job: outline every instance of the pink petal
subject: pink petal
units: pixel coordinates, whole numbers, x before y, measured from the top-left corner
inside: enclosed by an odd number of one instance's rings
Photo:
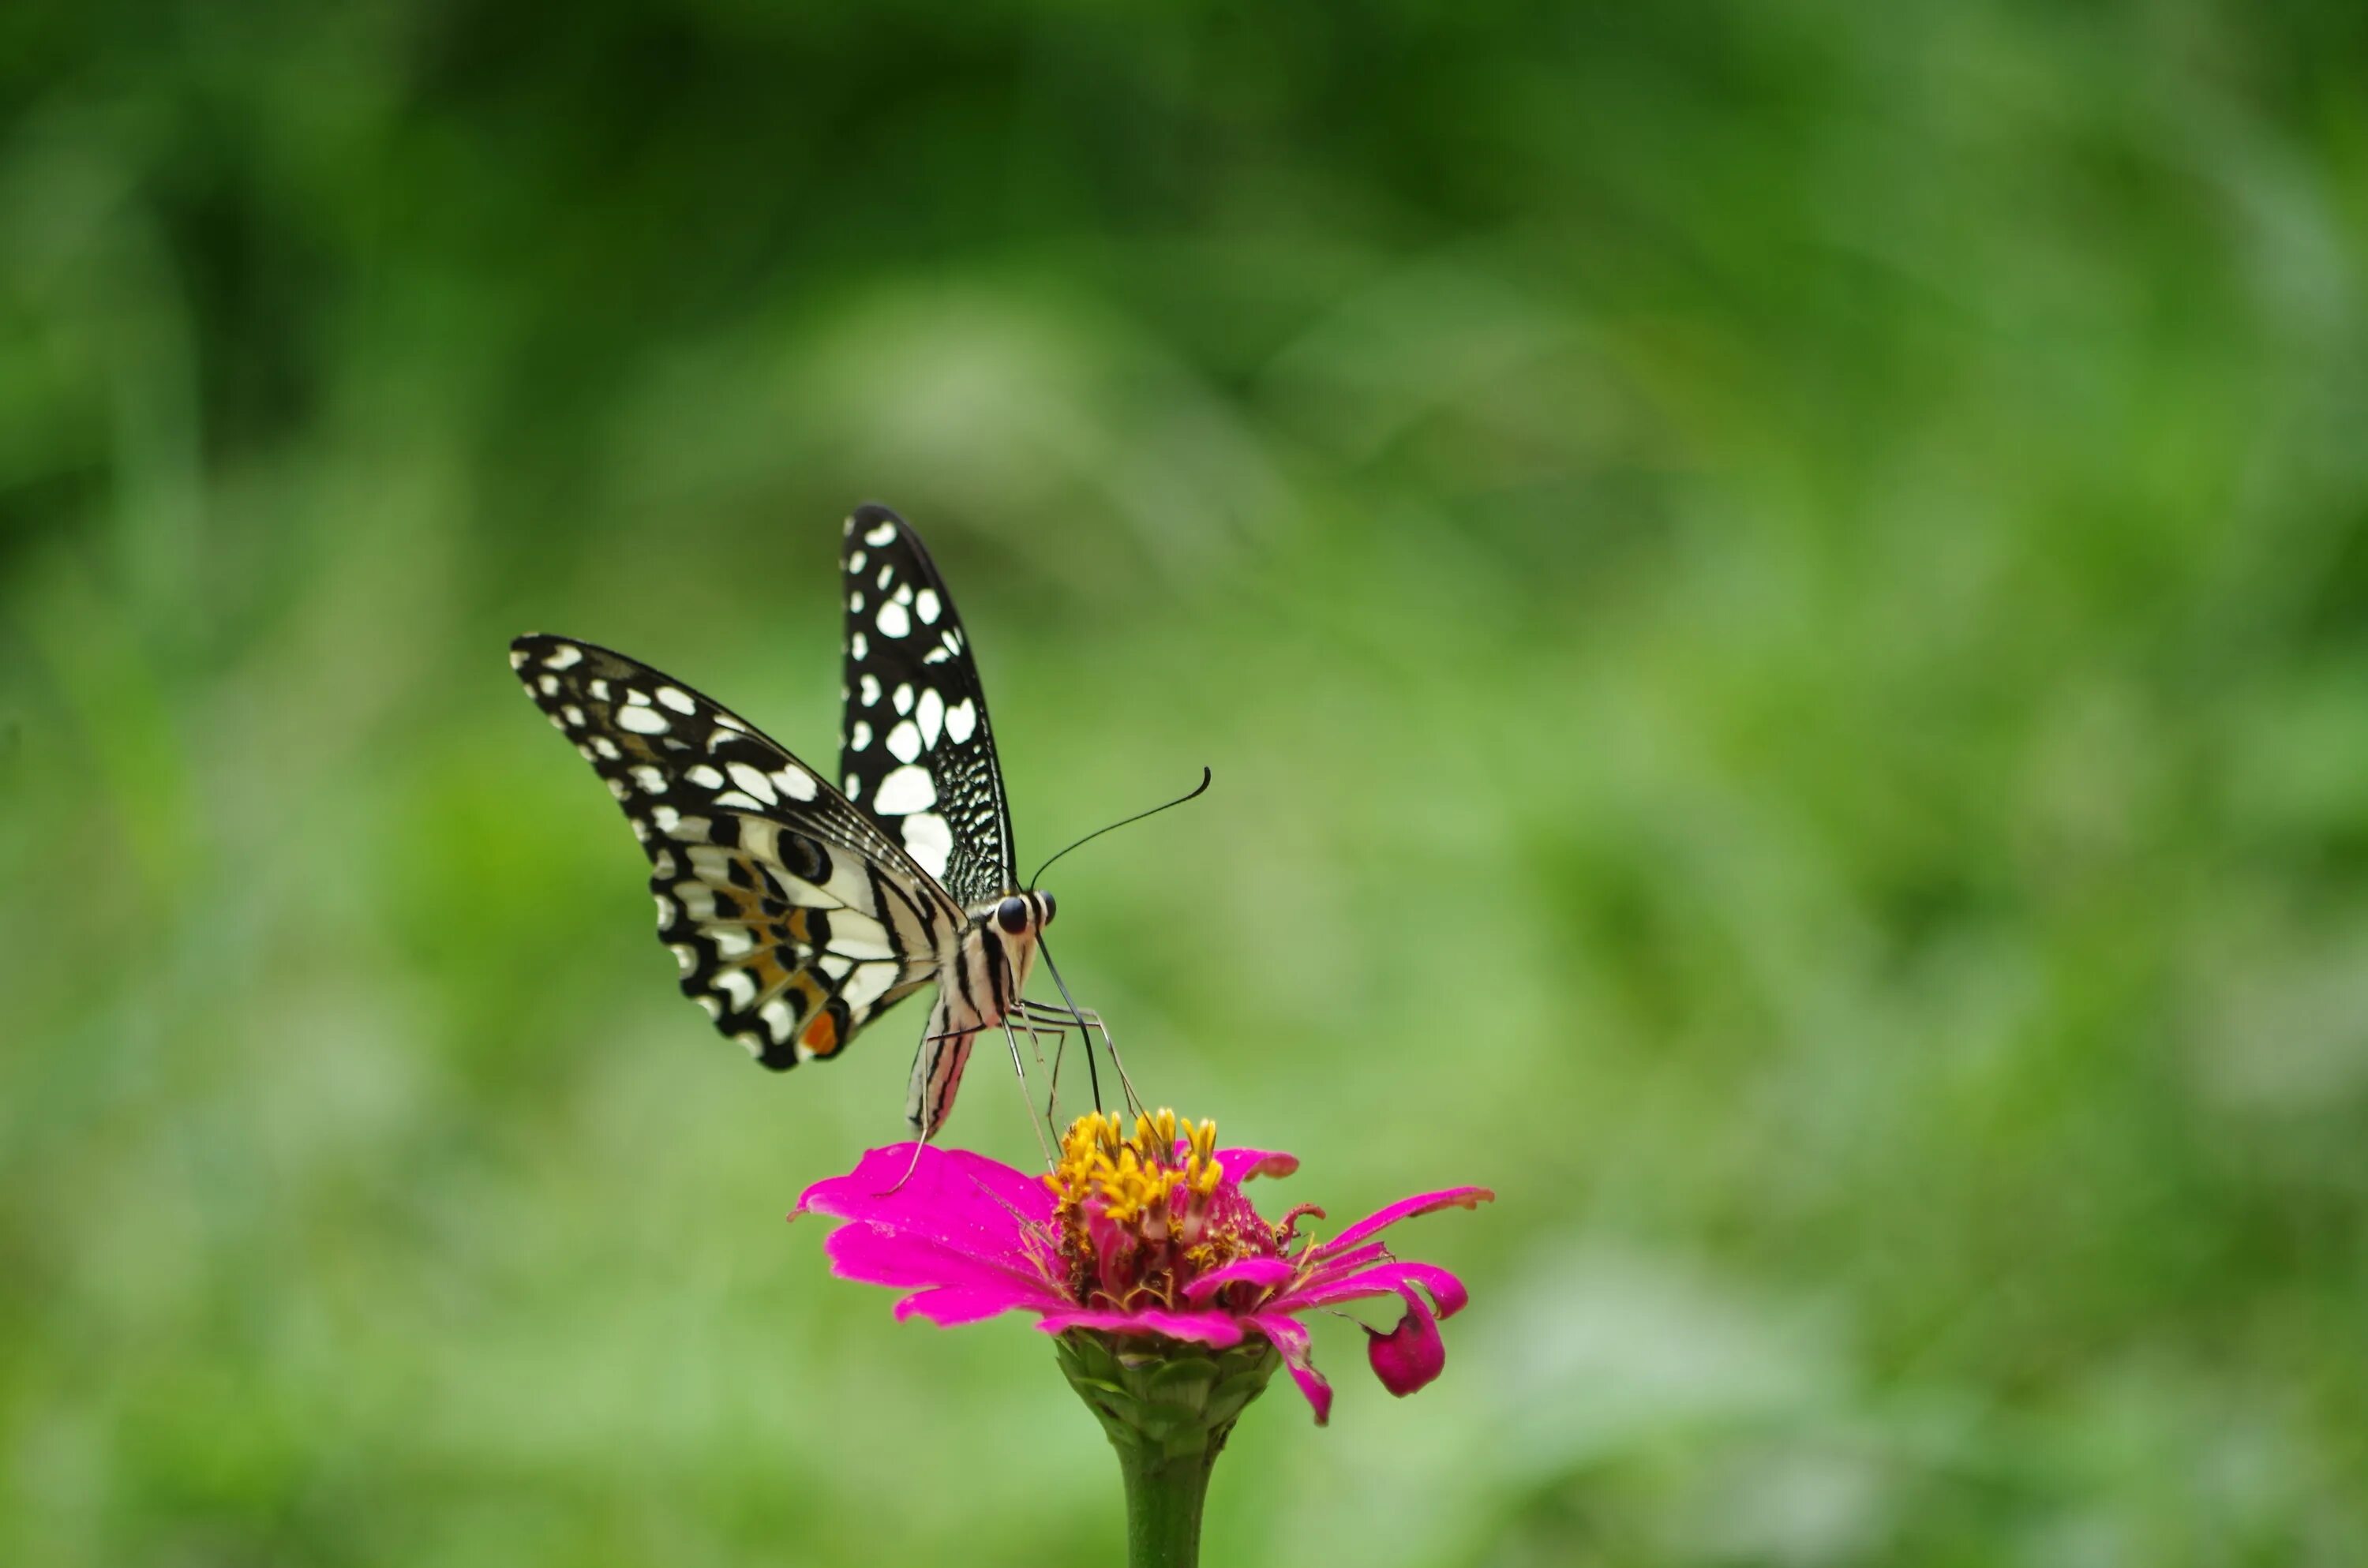
[[[1279,1178],[1292,1174],[1299,1167],[1297,1157],[1287,1153],[1221,1148],[1215,1153],[1224,1179],[1236,1185],[1256,1176],[1266,1176]]]
[[[1267,1304],[1272,1309],[1298,1312],[1349,1301],[1395,1292],[1405,1294],[1410,1285],[1418,1285],[1430,1295],[1440,1319],[1452,1316],[1468,1303],[1468,1292],[1455,1275],[1435,1266],[1415,1262],[1392,1260],[1347,1274],[1321,1274]]]
[[[1336,1254],[1354,1246],[1384,1229],[1402,1221],[1451,1207],[1474,1209],[1479,1202],[1493,1200],[1495,1194],[1490,1189],[1477,1187],[1464,1187],[1418,1195],[1397,1201],[1353,1225],[1317,1250],[1326,1255]]]
[[[1367,1329],[1369,1359],[1378,1379],[1394,1396],[1406,1397],[1437,1378],[1444,1368],[1444,1346],[1432,1314],[1417,1291],[1409,1289],[1403,1292],[1408,1309],[1396,1327],[1385,1333]]]
[[[1051,1222],[1054,1200],[1042,1184],[1016,1170],[967,1151],[922,1146],[916,1163],[911,1144],[870,1150],[849,1174],[815,1183],[800,1197],[797,1212],[820,1214],[939,1241],[973,1256],[1021,1260],[1029,1256],[1029,1241]]]
[[[833,1232],[824,1244],[835,1275],[860,1282],[893,1287],[930,1287],[951,1286],[1019,1290],[1057,1305],[1066,1299],[1033,1264],[997,1257],[980,1257],[937,1240],[866,1224],[847,1224]]]
[[[1047,1333],[1058,1333],[1073,1328],[1085,1328],[1120,1334],[1159,1334],[1174,1339],[1202,1343],[1220,1348],[1238,1343],[1245,1336],[1241,1323],[1233,1315],[1218,1312],[1183,1312],[1154,1309],[1137,1312],[1103,1311],[1068,1308],[1045,1313],[1038,1325]]]
[[[1309,1358],[1310,1339],[1304,1326],[1284,1314],[1269,1312],[1252,1315],[1250,1322],[1281,1352],[1287,1369],[1313,1409],[1315,1425],[1327,1425],[1333,1396],[1330,1385],[1313,1367]]]
[[[1219,1290],[1231,1284],[1249,1282],[1269,1290],[1289,1282],[1296,1275],[1296,1265],[1283,1258],[1252,1256],[1237,1259],[1194,1279],[1186,1289],[1186,1299],[1193,1305],[1202,1305]]]
[[[984,1286],[950,1286],[917,1291],[896,1302],[894,1312],[899,1322],[916,1315],[941,1326],[948,1327],[981,1321],[1009,1311],[1031,1308],[1040,1304],[1031,1295],[1015,1289],[1005,1290]]]

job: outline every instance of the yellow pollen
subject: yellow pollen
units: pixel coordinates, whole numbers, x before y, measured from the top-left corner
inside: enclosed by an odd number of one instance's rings
[[[1179,1304],[1183,1286],[1198,1274],[1250,1252],[1271,1252],[1274,1244],[1269,1227],[1215,1206],[1224,1174],[1217,1160],[1214,1121],[1189,1122],[1164,1109],[1134,1117],[1131,1136],[1118,1115],[1097,1112],[1079,1117],[1064,1133],[1057,1167],[1044,1179],[1057,1199],[1056,1215],[1073,1289],[1081,1301]]]

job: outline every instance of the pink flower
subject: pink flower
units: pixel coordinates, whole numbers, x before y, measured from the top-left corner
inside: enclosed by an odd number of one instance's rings
[[[1214,1123],[1181,1126],[1165,1110],[1136,1119],[1134,1136],[1123,1139],[1117,1116],[1086,1115],[1068,1129],[1056,1171],[1037,1178],[968,1151],[905,1145],[871,1150],[851,1172],[808,1187],[797,1210],[848,1221],[825,1243],[835,1274],[910,1291],[894,1309],[949,1327],[1015,1311],[1034,1312],[1043,1332],[1091,1331],[1125,1342],[1190,1341],[1218,1351],[1260,1335],[1280,1353],[1321,1424],[1327,1420],[1332,1389],[1311,1365],[1304,1313],[1357,1300],[1397,1294],[1406,1312],[1394,1330],[1367,1330],[1369,1358],[1383,1385],[1403,1397],[1437,1378],[1445,1359],[1438,1324],[1464,1307],[1468,1292],[1448,1270],[1395,1257],[1376,1236],[1400,1221],[1450,1207],[1470,1209],[1495,1195],[1472,1186],[1405,1198],[1322,1243],[1296,1235],[1300,1221],[1323,1210],[1303,1204],[1274,1223],[1261,1218],[1242,1189],[1250,1177],[1289,1176],[1298,1165],[1291,1154],[1214,1147]]]

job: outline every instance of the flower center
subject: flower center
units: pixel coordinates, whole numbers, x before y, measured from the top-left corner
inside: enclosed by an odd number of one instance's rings
[[[1064,1134],[1058,1167],[1044,1179],[1055,1196],[1061,1255],[1072,1293],[1084,1305],[1128,1310],[1181,1305],[1185,1287],[1201,1275],[1242,1256],[1277,1255],[1276,1235],[1224,1176],[1215,1152],[1214,1122],[1181,1123],[1172,1109],[1135,1117],[1132,1137],[1118,1115],[1095,1112],[1078,1118]]]

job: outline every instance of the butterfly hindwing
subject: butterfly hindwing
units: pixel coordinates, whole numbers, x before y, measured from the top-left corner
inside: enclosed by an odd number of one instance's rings
[[[918,538],[896,514],[882,506],[865,506],[848,520],[842,550],[842,584],[846,596],[845,700],[840,778],[842,790],[964,907],[973,908],[1017,889],[1008,813],[983,691],[969,642],[950,593]]]
[[[530,696],[588,760],[618,800],[650,860],[661,937],[681,966],[681,986],[726,1034],[770,1068],[785,1069],[808,1057],[835,1055],[868,1021],[931,977],[962,913],[930,878],[866,815],[784,749],[722,706],[646,665],[596,645],[547,635],[516,640],[511,661]]]

